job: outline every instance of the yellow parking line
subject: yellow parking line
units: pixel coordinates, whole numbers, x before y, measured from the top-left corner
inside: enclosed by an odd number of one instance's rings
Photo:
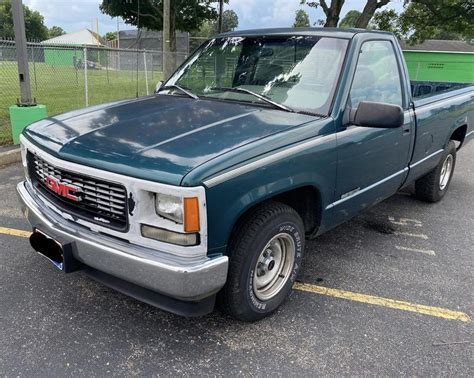
[[[11,228],[0,227],[0,234],[4,234],[22,237],[28,238],[31,234],[31,232],[29,231],[20,230]]]
[[[431,316],[460,321],[467,322],[471,321],[470,317],[465,313],[442,308],[417,304],[391,299],[341,290],[297,282],[294,284],[293,288],[297,290],[319,294],[337,298],[345,299],[364,303],[386,307],[399,310],[408,311]]]
[[[315,285],[298,282],[294,284],[293,288],[297,290],[319,294],[337,298],[345,299],[389,308],[407,311],[453,320],[467,322],[471,321],[470,317],[465,313],[442,308],[423,305],[386,298],[363,294]],[[27,238],[31,235],[30,231],[21,230],[10,228],[0,227],[0,234],[10,235]]]

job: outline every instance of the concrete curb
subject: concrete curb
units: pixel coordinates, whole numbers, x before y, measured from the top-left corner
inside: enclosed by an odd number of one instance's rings
[[[16,148],[16,149],[9,150],[4,152],[0,152],[0,166],[3,166],[13,164],[21,161],[21,155],[20,148]]]

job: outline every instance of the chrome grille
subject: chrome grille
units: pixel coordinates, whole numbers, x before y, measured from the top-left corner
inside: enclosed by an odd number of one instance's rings
[[[127,206],[127,193],[125,187],[121,185],[75,173],[54,166],[48,163],[33,153],[29,152],[27,156],[29,173],[33,183],[38,190],[56,205],[71,214],[96,224],[116,229],[125,231],[128,225]],[[81,189],[81,201],[77,202],[59,195],[52,191],[44,182],[48,176],[56,179],[63,183],[71,184]]]

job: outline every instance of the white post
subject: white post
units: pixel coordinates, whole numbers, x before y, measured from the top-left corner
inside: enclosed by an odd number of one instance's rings
[[[88,83],[87,64],[87,47],[84,47],[84,63],[83,61],[84,67],[84,74],[85,92],[85,106],[87,107],[89,106],[88,89]]]
[[[143,54],[144,64],[145,77],[146,91],[146,95],[149,95],[149,86],[148,82],[147,67],[146,57],[146,53],[144,50]]]

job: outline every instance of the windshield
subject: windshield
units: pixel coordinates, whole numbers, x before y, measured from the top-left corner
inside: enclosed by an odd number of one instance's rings
[[[343,39],[309,36],[277,37],[232,37],[212,39],[200,48],[170,79],[165,85],[177,85],[188,90],[201,98],[213,98],[230,101],[249,102],[269,106],[269,102],[254,95],[256,94],[289,109],[327,115],[329,111],[343,62],[348,41]],[[229,90],[233,88],[240,88],[245,90]],[[179,93],[171,88],[167,91]]]

